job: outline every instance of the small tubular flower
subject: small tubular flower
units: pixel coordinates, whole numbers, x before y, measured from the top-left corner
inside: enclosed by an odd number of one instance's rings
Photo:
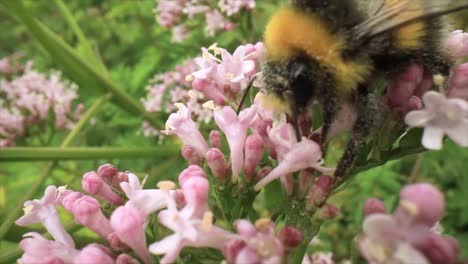
[[[190,145],[197,151],[200,156],[204,157],[209,148],[208,144],[203,137],[196,124],[192,119],[191,115],[194,102],[190,101],[187,105],[177,104],[179,111],[170,115],[166,123],[167,129],[163,132],[167,134],[175,134],[182,140],[185,145]]]
[[[24,208],[25,215],[14,222],[18,225],[23,226],[39,223],[42,223],[47,230],[57,242],[62,243],[68,247],[73,248],[75,245],[73,240],[69,234],[68,234],[60,221],[57,210],[57,199],[61,192],[56,186],[48,186],[45,191],[43,198],[40,200],[25,201]]]
[[[152,259],[148,251],[146,244],[145,230],[146,228],[145,220],[146,216],[137,209],[135,208],[125,206],[121,206],[114,211],[111,217],[110,221],[112,228],[120,239],[120,240],[126,244],[136,252],[138,256],[142,258],[145,263],[152,263]]]
[[[289,151],[285,153],[284,158],[277,167],[266,176],[257,183],[254,188],[258,191],[259,190],[272,181],[281,177],[297,171],[309,168],[314,168],[322,172],[327,173],[333,172],[333,169],[320,166],[323,162],[322,157],[322,153],[319,145],[313,141],[307,139],[303,139],[300,143],[295,143]]]
[[[74,248],[74,246],[67,245],[61,242],[48,240],[38,233],[32,232],[23,235],[23,238],[19,244],[19,246],[24,252],[22,256],[17,262],[21,264],[38,263],[73,263],[74,259],[77,257],[80,251]]]
[[[158,189],[144,189],[137,176],[131,173],[128,173],[128,182],[124,182],[120,183],[121,188],[129,199],[125,206],[135,208],[141,211],[143,215],[147,216],[166,207],[167,205],[166,195],[166,191]]]
[[[231,107],[226,106],[221,109],[214,112],[214,118],[219,127],[221,128],[226,136],[230,149],[230,157],[232,168],[232,181],[236,182],[239,175],[243,168],[244,152],[243,154],[245,140],[247,136],[247,129],[253,125],[257,117],[255,107],[248,108],[241,111],[238,116]]]
[[[468,147],[468,102],[461,99],[451,98],[447,99],[444,95],[433,91],[428,91],[423,97],[424,105],[424,109],[410,112],[405,117],[405,123],[410,126],[415,127],[424,127],[424,132],[422,140],[422,144],[425,148],[432,149],[442,149],[442,140],[445,134],[457,144],[464,147]]]

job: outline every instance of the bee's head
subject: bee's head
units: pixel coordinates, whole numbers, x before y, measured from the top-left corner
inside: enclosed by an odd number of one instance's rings
[[[315,95],[315,84],[313,78],[314,75],[311,71],[310,61],[299,58],[294,58],[287,61],[276,62],[268,61],[262,66],[263,80],[264,85],[267,95],[270,98],[264,103],[275,109],[284,112],[292,112],[306,107],[311,100]]]

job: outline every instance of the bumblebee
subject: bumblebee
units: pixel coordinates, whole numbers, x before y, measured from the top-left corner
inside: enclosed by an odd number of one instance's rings
[[[372,10],[363,11],[358,0],[291,0],[274,14],[267,25],[264,35],[264,42],[266,49],[266,61],[262,68],[267,102],[275,102],[272,108],[287,113],[293,121],[301,111],[305,111],[316,100],[321,106],[323,118],[322,137],[322,146],[326,139],[333,121],[343,104],[350,104],[355,111],[356,119],[351,130],[350,139],[335,172],[335,179],[345,176],[349,171],[361,145],[370,134],[377,122],[379,115],[379,96],[371,84],[377,78],[387,78],[415,63],[421,65],[432,74],[448,75],[453,64],[452,59],[442,48],[442,41],[446,33],[443,15],[468,8],[468,0],[392,0],[370,1],[378,6]]]

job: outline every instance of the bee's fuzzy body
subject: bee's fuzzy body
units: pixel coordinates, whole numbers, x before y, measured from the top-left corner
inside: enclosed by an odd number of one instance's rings
[[[263,67],[263,77],[269,97],[274,99],[264,101],[272,107],[294,116],[305,109],[315,100],[321,103],[324,120],[322,139],[324,141],[328,130],[343,102],[350,102],[357,114],[357,118],[352,129],[351,139],[339,164],[335,176],[344,176],[348,171],[358,150],[359,145],[369,134],[379,117],[378,96],[368,84],[375,78],[387,77],[399,72],[414,63],[423,65],[430,74],[440,73],[447,75],[453,63],[441,48],[444,35],[445,23],[443,19],[437,16],[419,19],[403,25],[385,30],[386,23],[382,23],[382,31],[367,37],[359,31],[362,27],[372,33],[373,14],[361,10],[356,0],[292,0],[288,4],[282,7],[274,14],[266,28],[264,38],[266,49],[266,62]],[[397,23],[419,17],[423,17],[434,0],[413,0],[407,2],[408,8],[391,16],[391,23]],[[391,9],[405,0],[383,0],[379,10]],[[381,23],[377,14],[375,21]]]

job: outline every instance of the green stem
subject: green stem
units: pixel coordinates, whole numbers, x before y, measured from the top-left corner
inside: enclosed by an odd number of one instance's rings
[[[42,175],[38,178],[36,182],[29,190],[16,206],[8,215],[8,216],[3,222],[0,226],[0,242],[5,235],[11,227],[22,211],[24,201],[31,200],[41,189],[44,183],[50,175],[52,171],[55,166],[56,162],[51,162],[46,166]],[[87,110],[83,117],[74,128],[67,136],[64,140],[61,145],[62,148],[68,147],[75,140],[79,133],[86,123],[101,109],[104,104],[108,99],[108,96],[103,96],[94,102],[92,106]]]
[[[64,0],[53,0],[67,22],[78,39],[80,44],[83,46],[85,55],[87,59],[95,62],[99,68],[100,71],[107,74],[107,70],[102,62],[92,49],[90,44],[74,17],[63,1]]]
[[[369,161],[364,165],[355,167],[352,172],[351,175],[357,174],[364,171],[383,165],[387,162],[390,161],[400,159],[407,156],[416,154],[421,153],[426,151],[428,150],[422,147],[418,146],[417,147],[411,148],[402,148],[396,149],[390,152],[390,153],[385,160],[373,161]]]
[[[23,161],[38,161],[51,160],[55,161],[64,160],[85,160],[108,159],[113,159],[124,158],[129,159],[152,158],[162,157],[177,154],[178,150],[176,146],[171,144],[172,145],[161,145],[156,147],[146,148],[148,147],[138,148],[128,148],[124,147],[120,148],[104,147],[63,148],[43,147],[24,147],[6,148],[0,149],[0,162]]]

